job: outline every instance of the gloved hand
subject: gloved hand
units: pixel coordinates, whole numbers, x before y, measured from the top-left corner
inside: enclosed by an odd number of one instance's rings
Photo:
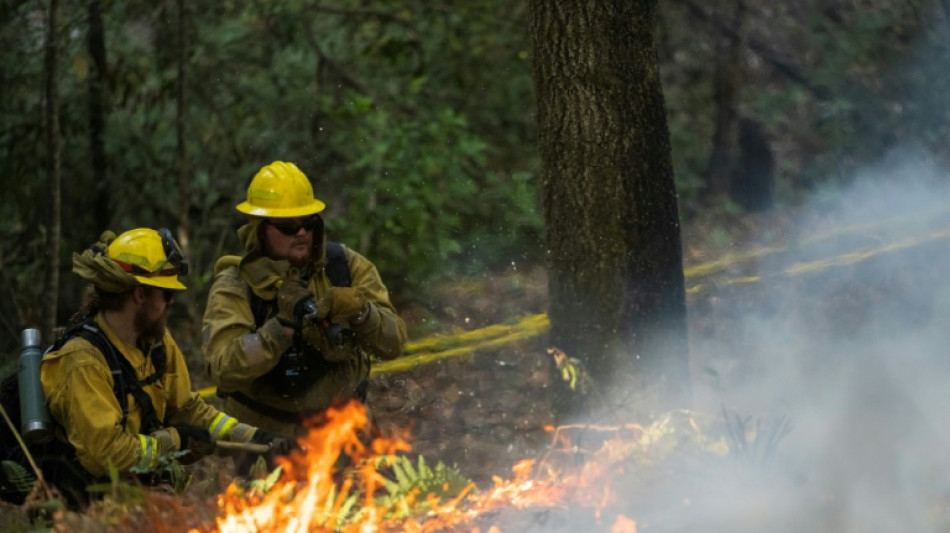
[[[321,320],[328,317],[332,322],[340,324],[347,324],[357,317],[365,309],[368,304],[367,300],[357,288],[351,287],[331,287],[326,295],[317,303],[318,311],[318,316]]]
[[[312,324],[304,327],[301,332],[302,339],[311,347],[318,351],[323,362],[337,363],[349,360],[358,353],[353,347],[355,336],[354,331],[345,326],[333,324],[327,327],[323,324]]]
[[[292,440],[277,434],[271,433],[265,430],[258,428],[251,439],[251,443],[260,444],[269,444],[271,447],[270,455],[287,455],[293,449],[297,448],[297,444]]]
[[[215,443],[207,429],[191,425],[180,425],[172,428],[179,434],[180,444],[179,450],[188,450],[188,453],[179,459],[182,464],[190,464],[214,452],[215,450]]]
[[[312,296],[307,286],[302,280],[292,279],[286,279],[278,290],[276,296],[278,309],[277,318],[284,325],[293,327],[298,323],[302,317],[302,306],[305,301]]]
[[[254,444],[267,444],[271,446],[270,450],[264,455],[251,452],[242,452],[235,455],[234,458],[235,469],[241,476],[247,476],[252,470],[253,465],[257,462],[260,457],[263,457],[266,463],[268,472],[275,467],[275,457],[278,455],[287,455],[293,449],[297,448],[296,442],[288,438],[257,428],[254,432],[250,442]]]

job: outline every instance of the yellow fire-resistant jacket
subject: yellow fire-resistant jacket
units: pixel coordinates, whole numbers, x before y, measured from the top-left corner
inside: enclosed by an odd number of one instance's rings
[[[88,341],[75,336],[56,351],[47,353],[41,362],[40,377],[52,416],[61,427],[58,436],[74,446],[80,463],[91,475],[99,477],[107,475],[109,460],[121,473],[136,465],[144,467],[156,466],[158,454],[174,450],[162,450],[155,437],[139,434],[142,422],[141,408],[132,396],[128,396],[129,414],[125,425],[121,426],[122,410],[113,390],[114,382],[110,367],[104,355]],[[221,437],[236,424],[237,420],[216,410],[191,389],[190,377],[181,351],[166,328],[162,341],[166,354],[167,368],[159,380],[142,388],[151,399],[159,421],[166,426],[193,425],[208,429],[214,437]],[[125,343],[99,314],[94,320],[117,350],[117,355],[129,361],[140,381],[156,372],[152,360],[138,348]]]
[[[272,300],[276,291],[272,278],[255,280],[246,267],[249,257],[225,256],[218,261],[203,320],[203,350],[208,375],[226,397],[224,409],[227,413],[259,428],[286,435],[299,435],[303,431],[298,419],[324,409],[337,400],[352,397],[358,385],[367,379],[370,365],[367,353],[385,360],[399,357],[406,335],[405,325],[390,302],[388,292],[375,266],[361,254],[344,247],[353,287],[358,288],[371,304],[367,321],[354,328],[355,339],[341,348],[331,348],[324,337],[314,344],[332,360],[327,369],[298,395],[288,396],[285,390],[278,390],[265,375],[277,365],[281,357],[293,344],[293,339],[274,318],[268,318],[258,329],[250,304],[251,291],[264,300]],[[314,248],[317,258],[313,263],[308,286],[316,302],[325,295],[332,285],[325,271],[326,262],[323,238],[318,238]],[[246,247],[253,250],[256,228],[252,221],[249,229],[242,228]],[[287,267],[286,262],[275,262],[275,272]],[[247,397],[256,405],[248,405]]]

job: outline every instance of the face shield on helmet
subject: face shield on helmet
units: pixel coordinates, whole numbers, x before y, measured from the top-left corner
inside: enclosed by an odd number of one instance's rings
[[[131,273],[140,284],[164,289],[185,290],[186,286],[180,282],[178,276],[188,274],[188,265],[180,248],[168,228],[156,230],[148,228],[139,228],[124,232],[108,245],[108,257],[126,272]]]
[[[253,216],[275,218],[284,218],[301,217],[319,213],[325,208],[325,204],[314,196],[312,185],[304,173],[293,163],[276,161],[261,169],[253,178],[247,190],[247,200],[235,206],[238,211]]]

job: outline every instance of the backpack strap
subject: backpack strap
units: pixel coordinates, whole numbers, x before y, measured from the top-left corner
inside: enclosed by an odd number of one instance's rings
[[[131,364],[124,356],[120,355],[115,347],[100,328],[96,324],[91,316],[82,322],[71,327],[47,351],[59,350],[68,341],[74,337],[79,336],[94,346],[106,359],[113,377],[113,391],[122,411],[121,426],[125,427],[129,414],[128,394],[131,394],[142,411],[140,432],[146,435],[162,427],[151,399],[143,388],[157,381],[163,376],[167,366],[167,358],[163,344],[160,342],[147,349],[148,356],[151,357],[156,370],[153,374],[139,381]]]
[[[327,263],[325,267],[325,271],[332,285],[339,287],[350,287],[352,282],[348,263],[343,246],[339,243],[332,241],[326,241],[326,255]]]
[[[273,300],[268,301],[260,297],[248,286],[247,289],[249,304],[254,320],[255,327],[260,328],[263,324],[273,313],[276,307]]]

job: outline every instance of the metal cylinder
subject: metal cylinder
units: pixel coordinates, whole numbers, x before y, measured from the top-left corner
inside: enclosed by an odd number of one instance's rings
[[[30,328],[22,331],[22,346],[18,362],[18,379],[21,421],[21,433],[25,441],[30,444],[41,444],[50,440],[53,435],[53,426],[40,379],[39,367],[44,353],[41,347],[41,336],[39,330]]]

